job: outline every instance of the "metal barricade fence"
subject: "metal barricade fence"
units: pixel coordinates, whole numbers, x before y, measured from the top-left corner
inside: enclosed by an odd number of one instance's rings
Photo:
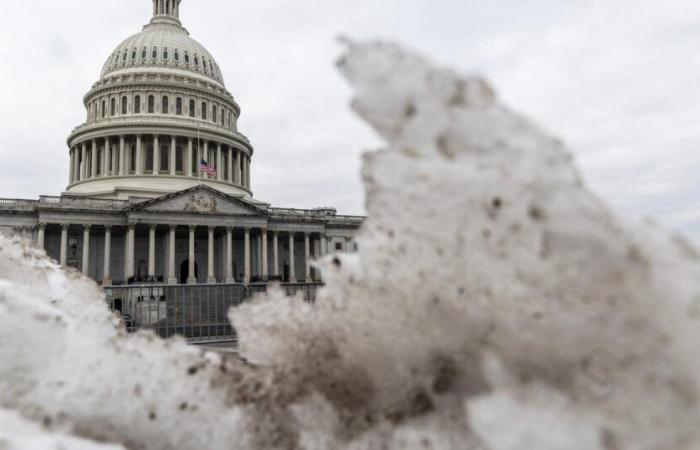
[[[302,292],[304,301],[310,303],[314,303],[316,299],[316,294],[318,289],[323,286],[323,283],[281,283],[280,285],[287,296],[295,296],[298,292]],[[266,283],[253,283],[248,286],[251,295],[258,293],[266,293],[268,288],[270,285]]]
[[[150,329],[163,338],[180,335],[191,343],[237,342],[237,335],[228,318],[229,308],[237,306],[257,293],[266,293],[268,288],[267,283],[254,283],[247,286],[242,284],[200,285],[165,285],[153,284],[104,287],[106,299],[111,309],[121,315],[128,332],[134,332],[140,329]],[[289,297],[302,291],[305,302],[314,303],[317,290],[323,283],[281,283],[281,287]]]
[[[140,285],[138,286],[117,286],[105,288],[106,299],[112,310],[121,314],[128,332],[133,332],[140,329],[150,329],[163,338],[179,335],[184,337],[192,343],[237,341],[236,333],[228,319],[229,309],[242,303],[248,296],[247,288],[243,285]]]

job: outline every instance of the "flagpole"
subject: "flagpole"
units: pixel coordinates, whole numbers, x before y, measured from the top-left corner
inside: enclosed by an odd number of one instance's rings
[[[197,163],[198,177],[198,184],[201,184],[201,159],[202,161],[201,152],[201,148],[200,129],[200,125],[198,122],[197,129],[197,147],[198,159]]]

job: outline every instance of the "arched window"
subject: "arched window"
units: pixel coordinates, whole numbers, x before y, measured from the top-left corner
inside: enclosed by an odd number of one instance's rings
[[[106,102],[103,100],[101,104],[101,117],[104,118],[105,118],[106,114]]]
[[[127,50],[124,50],[122,61],[125,62],[126,62],[127,58],[128,52]]]
[[[140,114],[141,112],[141,99],[139,95],[136,95],[134,101],[134,113],[136,114]]]
[[[199,61],[198,56],[195,55],[194,60],[195,66],[199,66]]]
[[[152,58],[153,60],[157,60],[158,54],[157,49],[155,48],[153,48],[152,54]]]
[[[135,49],[132,52],[132,54],[131,59],[133,60],[137,59],[136,58],[137,53]]]
[[[202,103],[201,112],[201,117],[203,120],[207,120],[207,109],[208,107],[206,102],[204,102]]]
[[[147,49],[144,47],[141,54],[141,58],[145,60],[147,56]]]
[[[155,105],[154,104],[155,100],[153,95],[150,95],[148,98],[148,113],[154,113],[154,109]]]
[[[203,66],[206,71],[207,69],[207,61],[204,59],[202,59]]]
[[[163,96],[162,99],[162,105],[161,112],[164,114],[168,114],[169,112],[169,99],[167,96]]]
[[[178,115],[182,115],[182,98],[178,97],[176,100],[176,114]]]
[[[110,116],[115,116],[116,114],[116,99],[114,98],[113,97],[110,101]]]
[[[212,119],[215,124],[217,121],[217,109],[216,105],[213,105],[212,110]]]
[[[190,60],[189,54],[187,53],[185,53],[184,57],[185,63],[189,64]]]
[[[125,96],[123,96],[121,102],[121,114],[125,115],[126,113],[127,115],[127,97]]]
[[[169,56],[168,54],[168,50],[166,49],[164,49],[163,52],[163,60],[168,60]]]
[[[160,164],[159,171],[162,172],[168,172],[169,170],[169,155],[170,157],[169,146],[166,144],[162,144],[160,150]]]
[[[196,113],[196,107],[195,100],[190,100],[189,105],[189,116],[191,117],[195,117]]]
[[[223,107],[221,110],[221,125],[224,126],[225,122],[225,111]]]
[[[176,49],[174,52],[174,59],[176,62],[179,61],[179,53]]]

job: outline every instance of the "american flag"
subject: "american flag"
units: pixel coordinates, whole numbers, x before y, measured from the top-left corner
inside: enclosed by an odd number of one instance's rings
[[[209,177],[213,177],[216,176],[217,172],[216,168],[212,165],[209,164],[206,160],[202,159],[201,158],[200,167],[200,171],[206,173]]]

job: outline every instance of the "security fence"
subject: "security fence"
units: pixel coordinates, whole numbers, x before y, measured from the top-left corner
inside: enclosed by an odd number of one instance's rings
[[[316,299],[316,294],[318,289],[323,286],[323,283],[282,283],[280,286],[287,296],[294,296],[301,292],[305,301],[310,303],[314,303]],[[269,285],[265,283],[254,283],[249,285],[249,290],[251,294],[258,293],[266,293]]]
[[[237,342],[236,332],[228,320],[228,313],[231,307],[237,306],[255,294],[267,292],[268,285],[264,283],[256,283],[248,286],[241,284],[211,285],[146,285],[114,286],[105,288],[106,299],[111,309],[121,315],[128,332],[134,332],[141,329],[150,329],[163,338],[179,335],[184,337],[188,342],[200,344],[206,343]],[[316,291],[321,284],[294,283],[280,285],[289,296],[302,292],[304,300],[311,303],[315,301]]]

